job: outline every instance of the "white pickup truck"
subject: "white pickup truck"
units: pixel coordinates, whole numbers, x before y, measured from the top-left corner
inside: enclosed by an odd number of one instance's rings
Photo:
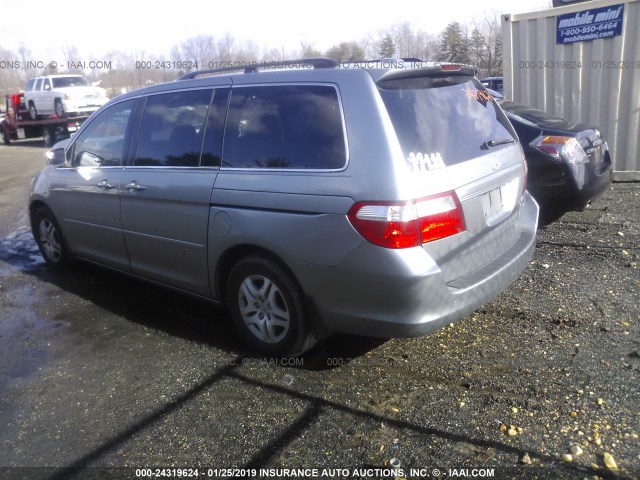
[[[100,87],[92,86],[87,79],[80,75],[48,75],[34,78],[28,81],[24,97],[31,119],[36,120],[40,116],[56,114],[61,119],[69,114],[80,114],[91,113],[108,101],[106,90]]]

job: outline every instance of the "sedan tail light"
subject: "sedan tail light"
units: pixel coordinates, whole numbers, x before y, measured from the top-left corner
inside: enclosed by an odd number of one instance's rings
[[[550,156],[559,161],[563,160],[575,164],[589,162],[588,157],[584,150],[576,138],[565,136],[551,136],[541,135],[531,142],[530,146]]]
[[[416,247],[422,244],[450,236],[465,231],[464,217],[461,205],[455,191],[446,193],[407,202],[358,202],[349,210],[348,217],[353,226],[367,241],[383,247],[395,249]]]

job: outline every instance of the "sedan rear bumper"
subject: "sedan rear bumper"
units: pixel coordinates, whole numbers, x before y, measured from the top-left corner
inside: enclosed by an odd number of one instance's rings
[[[565,179],[562,183],[530,185],[529,190],[543,208],[551,208],[566,211],[582,211],[588,203],[600,197],[610,186],[613,176],[613,167],[609,164],[597,173],[590,164],[585,164],[583,171],[578,171],[574,165],[563,164],[564,173],[563,178]]]

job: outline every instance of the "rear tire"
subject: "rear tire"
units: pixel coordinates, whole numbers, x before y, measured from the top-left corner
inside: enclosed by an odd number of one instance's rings
[[[43,132],[44,146],[48,148],[52,147],[55,142],[54,143],[55,137],[55,132],[52,132],[52,128],[44,127]]]
[[[72,263],[72,258],[68,252],[61,229],[55,217],[49,208],[43,206],[36,211],[33,221],[33,234],[43,257],[48,265],[57,268],[66,267]]]
[[[276,262],[263,257],[251,256],[240,260],[231,270],[227,285],[227,302],[232,319],[240,335],[250,347],[265,354],[277,356],[296,356],[311,348],[317,341],[311,330],[306,312],[302,290],[290,273]]]

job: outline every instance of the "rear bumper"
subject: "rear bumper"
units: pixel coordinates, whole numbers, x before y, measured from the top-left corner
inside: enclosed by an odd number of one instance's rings
[[[550,209],[562,211],[582,211],[588,203],[600,197],[610,186],[613,176],[613,167],[608,161],[597,170],[591,163],[579,165],[560,164],[563,172],[553,181],[536,183],[530,182],[528,189],[534,197],[540,204],[542,209]]]
[[[320,319],[326,328],[332,331],[379,337],[410,337],[424,335],[462,318],[493,298],[511,284],[525,268],[533,255],[539,207],[528,193],[519,211],[517,240],[497,258],[463,277],[447,282],[441,269],[422,248],[390,250],[364,243],[339,265],[332,268],[298,264],[296,274],[308,296],[309,307]]]

